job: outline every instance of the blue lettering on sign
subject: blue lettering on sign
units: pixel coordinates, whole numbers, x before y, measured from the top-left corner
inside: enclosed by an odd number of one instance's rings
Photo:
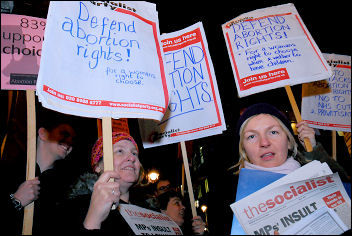
[[[287,39],[288,37],[287,32],[291,30],[291,28],[286,21],[285,16],[273,16],[260,19],[240,22],[232,25],[231,28],[234,34],[233,42],[235,45],[235,49],[238,50],[247,48],[251,46],[258,45],[269,42],[274,40]]]
[[[293,27],[288,19],[293,15],[287,15],[285,16],[272,16],[239,22],[231,25],[232,38],[233,50],[238,51],[238,55],[244,57],[247,61],[248,69],[252,72],[260,73],[259,70],[262,72],[276,68],[280,68],[285,67],[290,64],[294,63],[296,58],[303,55],[295,43],[288,43],[289,35],[293,31]]]
[[[92,16],[84,2],[79,2],[79,8],[78,15],[76,19],[68,17],[64,17],[64,21],[61,26],[62,30],[69,33],[70,37],[77,39],[76,56],[80,57],[87,60],[90,69],[94,69],[98,67],[100,60],[118,62],[125,61],[129,62],[131,59],[131,50],[139,50],[141,49],[139,41],[136,38],[137,31],[136,30],[135,23],[132,19],[131,22],[117,21],[104,16]]]
[[[256,71],[262,69],[269,69],[272,67],[279,66],[283,67],[294,62],[297,57],[301,57],[302,55],[297,47],[295,43],[283,43],[285,44],[280,43],[279,45],[271,46],[267,46],[263,45],[262,47],[254,49],[249,48],[243,51],[250,71]]]
[[[204,106],[213,101],[211,93],[211,88],[205,78],[206,69],[205,68],[205,64],[204,53],[201,47],[194,45],[192,45],[177,51],[173,51],[165,54],[165,63],[173,70],[168,74],[171,79],[172,91],[171,91],[173,99],[168,106],[169,111],[173,114],[166,120],[164,120],[158,125],[165,123],[167,120],[193,112],[204,110]]]
[[[328,83],[314,82],[313,86],[319,89],[329,89],[331,92],[325,95],[316,95],[315,99],[317,102],[317,106],[311,109],[310,113],[320,117],[351,118],[351,102],[350,98],[351,92],[351,80],[350,76],[345,74],[343,70],[335,69],[333,70],[333,76],[329,78]]]
[[[106,77],[113,78],[116,84],[125,85],[141,85],[141,86],[145,84],[145,82],[151,81],[156,79],[157,77],[155,74],[148,72],[140,70],[130,70],[126,69],[114,68],[107,66],[105,72]]]

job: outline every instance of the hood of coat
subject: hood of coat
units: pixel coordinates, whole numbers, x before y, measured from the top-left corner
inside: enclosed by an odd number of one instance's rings
[[[70,199],[83,195],[92,194],[95,182],[97,181],[99,176],[97,174],[93,173],[83,173],[78,179],[71,187],[71,189],[69,192],[68,196]]]

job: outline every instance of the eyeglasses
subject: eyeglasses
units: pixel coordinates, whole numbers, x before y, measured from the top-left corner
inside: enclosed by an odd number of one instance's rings
[[[170,189],[171,185],[170,187],[170,183],[169,185],[162,186],[157,190],[159,191],[163,191],[169,189]]]

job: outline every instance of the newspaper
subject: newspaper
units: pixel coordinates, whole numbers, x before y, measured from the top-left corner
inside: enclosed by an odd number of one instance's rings
[[[168,216],[159,212],[154,211],[134,205],[130,204],[119,204],[119,210],[122,216],[126,221],[136,235],[183,235],[181,228]]]
[[[316,168],[310,169],[310,176],[302,180],[302,172],[301,168],[294,172],[282,178],[283,180],[277,181],[258,191],[232,204],[231,207],[242,227],[247,234],[273,234],[276,229],[281,234],[285,234],[285,231],[295,226],[299,222],[316,211],[326,206],[334,210],[349,230],[351,227],[351,201],[343,186],[341,181],[337,173],[321,176],[320,173],[326,173],[326,168],[320,162],[311,165]],[[291,177],[296,181],[290,181]],[[322,166],[325,170],[321,171]]]
[[[339,235],[343,233],[348,230],[347,226],[343,223],[339,217],[334,211],[326,207],[322,207],[324,208],[319,209],[296,224],[296,226],[291,228],[284,233],[287,235]]]

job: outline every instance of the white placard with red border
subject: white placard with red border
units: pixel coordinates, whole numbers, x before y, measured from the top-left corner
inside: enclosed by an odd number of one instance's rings
[[[302,119],[306,120],[310,125],[312,127],[327,130],[333,130],[338,131],[351,132],[351,56],[332,54],[324,54],[324,57],[331,66],[333,74],[328,80],[317,81],[311,83],[303,84],[302,89],[302,106],[301,110],[302,114]]]
[[[239,97],[247,96],[256,93],[289,85],[293,85],[325,79],[331,76],[332,72],[329,66],[324,59],[319,49],[302,20],[293,4],[285,4],[281,5],[257,10],[243,14],[236,18],[222,25],[223,32],[225,39],[234,75]]]
[[[35,90],[41,55],[42,47],[42,43],[44,39],[44,32],[46,25],[46,19],[28,16],[11,14],[5,14],[1,13],[1,35],[2,33],[1,42],[1,89],[14,90]]]
[[[131,204],[119,204],[119,211],[120,213],[129,225],[133,231],[137,235],[183,235],[182,231],[178,225],[168,216],[159,212],[154,211],[136,206]]]
[[[81,116],[99,118],[103,117],[122,118],[145,118],[158,120],[162,118],[167,107],[169,98],[164,70],[163,59],[159,37],[158,15],[155,4],[144,2],[61,2],[50,2],[43,46],[42,58],[37,83],[37,94],[43,106],[61,112]]]
[[[200,22],[176,32],[161,35],[164,53],[166,73],[169,81],[170,95],[170,103],[164,116],[160,122],[155,122],[148,120],[139,120],[140,130],[144,148],[146,148],[174,143],[201,138],[222,133],[226,128],[219,94],[215,75],[202,23]]]

